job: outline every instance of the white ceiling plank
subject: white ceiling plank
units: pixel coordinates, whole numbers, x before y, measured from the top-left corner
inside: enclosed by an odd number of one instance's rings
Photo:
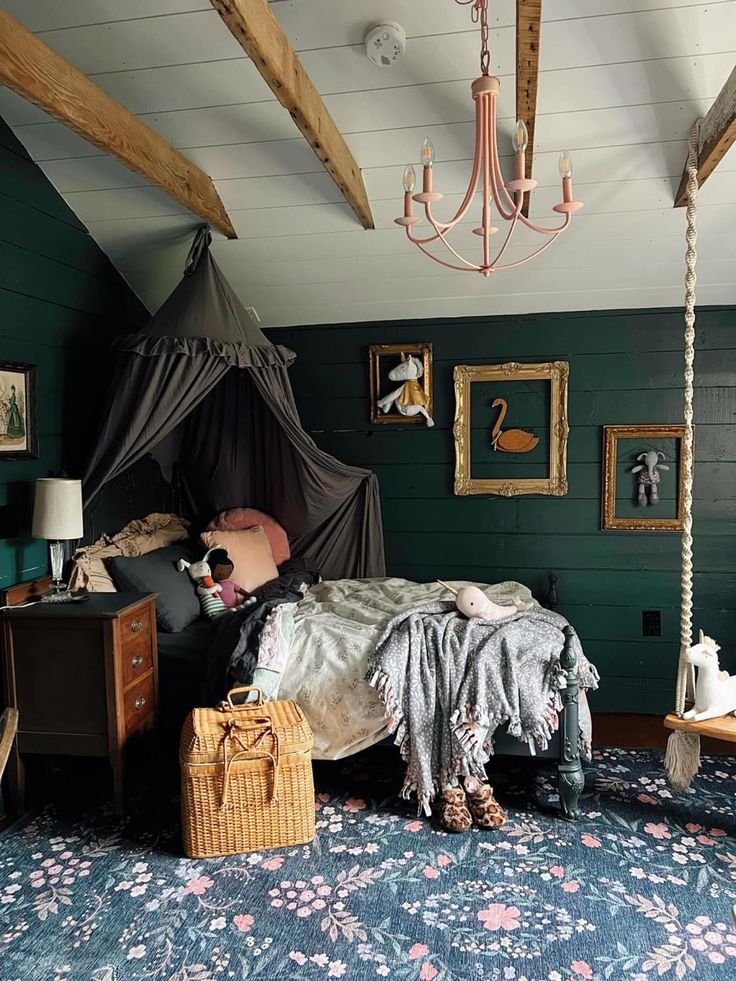
[[[265,326],[308,326],[324,324],[352,324],[358,322],[377,322],[410,319],[476,317],[522,314],[669,307],[679,307],[682,303],[682,287],[653,286],[633,291],[625,288],[594,291],[572,291],[545,293],[525,292],[503,296],[468,297],[457,294],[443,299],[422,299],[403,302],[377,300],[359,305],[350,302],[335,304],[260,307],[259,313]],[[699,292],[701,305],[733,305],[736,295],[733,285],[705,286]]]
[[[716,53],[696,56],[665,58],[642,62],[548,71],[540,73],[540,113],[686,99],[708,102],[718,94],[734,63],[731,54]],[[136,114],[154,113],[270,100],[270,95],[257,71],[247,58],[216,62],[162,67],[138,71],[95,74],[95,82]],[[319,52],[312,55],[312,63],[306,63],[322,96],[365,89],[380,90],[415,86],[418,74],[408,69],[399,74],[378,71],[362,55],[356,60],[370,69],[371,76],[358,85],[361,75],[356,73],[357,64],[348,72],[337,72],[331,89],[319,66],[332,64],[335,55]],[[447,81],[462,81],[458,93],[470,102],[468,77],[474,64],[473,56],[447,59],[452,71],[440,73],[434,67],[439,51],[446,57],[443,38],[428,38],[423,40],[428,46],[419,63],[434,86],[442,76]],[[10,125],[24,125],[48,120],[44,113],[6,89],[0,89],[0,113]],[[514,65],[510,62],[503,67],[502,105],[511,105],[513,78],[509,73]],[[390,99],[390,93],[383,93],[384,99]],[[430,73],[425,65],[433,66]]]
[[[311,248],[282,261],[259,261],[258,252],[250,252],[250,258],[240,249],[221,248],[217,259],[227,276],[241,288],[256,286],[294,286],[318,283],[346,283],[362,281],[381,282],[388,278],[426,277],[430,269],[426,257],[400,240],[395,253],[387,252],[372,256],[349,255],[326,260],[311,257]],[[657,264],[682,262],[683,238],[676,236],[657,240],[656,251],[652,247],[652,240],[634,238],[623,247],[620,243],[601,243],[594,253],[583,243],[561,241],[535,260],[535,268],[547,270],[584,269],[592,262],[602,267],[611,266],[621,269],[623,262],[627,267],[645,265],[656,255]],[[699,262],[721,261],[724,256],[736,254],[736,233],[708,236],[699,243]],[[432,273],[438,279],[452,280],[456,273],[439,265]],[[523,257],[525,250],[520,247],[511,247],[507,254],[511,260]],[[462,248],[471,245],[470,234],[460,238]],[[445,288],[451,291],[451,286],[446,283]]]
[[[379,282],[361,281],[268,286],[250,285],[240,288],[249,304],[259,308],[277,303],[284,305],[302,303],[306,306],[328,302],[345,303],[351,300],[358,306],[372,302],[378,294],[383,301],[405,302],[409,300],[441,299],[450,296],[478,296],[490,301],[504,295],[523,292],[529,283],[529,273],[522,267],[492,275],[492,284],[476,273],[458,274],[451,280],[432,275],[383,279]],[[602,266],[588,265],[580,269],[569,268],[562,270],[535,268],[533,292],[574,292],[584,283],[586,290],[604,290],[612,285],[607,270]],[[625,258],[617,272],[616,287],[634,291],[648,288],[653,282],[659,286],[683,289],[682,262],[644,264],[630,263]],[[699,286],[714,285],[733,285],[733,263],[728,260],[700,262],[698,273]]]
[[[270,0],[291,41],[309,48],[339,44],[360,44],[367,27],[389,17],[402,23],[410,37],[425,34],[461,30],[467,26],[468,13],[450,3],[423,4],[413,0],[391,0],[390,10],[372,0],[319,0],[321,17],[315,18],[313,8],[309,3],[290,0]],[[5,0],[3,7],[35,32],[57,30],[92,24],[101,24],[210,9],[206,0],[68,0]],[[559,0],[544,13],[546,22],[637,11],[643,9],[666,9],[683,5],[683,0]],[[515,0],[497,0],[489,10],[490,22],[495,27],[514,24]],[[715,0],[709,5],[713,7],[724,0]]]

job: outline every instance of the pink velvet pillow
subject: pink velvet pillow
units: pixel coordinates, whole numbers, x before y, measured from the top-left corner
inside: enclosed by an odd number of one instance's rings
[[[207,549],[217,545],[226,549],[234,566],[232,580],[250,593],[279,575],[271,551],[269,541],[261,525],[246,530],[234,531],[205,531],[200,538]]]
[[[253,508],[233,508],[220,513],[207,525],[207,531],[216,530],[233,531],[249,529],[256,526],[262,527],[269,541],[273,558],[277,566],[281,564],[290,558],[290,549],[287,534],[281,525],[272,517]]]

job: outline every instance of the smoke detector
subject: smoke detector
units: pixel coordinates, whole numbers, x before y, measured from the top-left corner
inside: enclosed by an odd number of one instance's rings
[[[378,24],[366,33],[365,41],[366,55],[372,63],[381,68],[390,67],[396,64],[403,57],[406,47],[406,34],[404,30],[399,24],[392,22]]]

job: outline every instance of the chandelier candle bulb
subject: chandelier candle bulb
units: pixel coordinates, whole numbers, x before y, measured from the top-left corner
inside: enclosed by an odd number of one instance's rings
[[[413,193],[416,181],[416,174],[413,165],[407,164],[404,171],[403,178],[403,184],[405,193],[409,194],[409,195]]]
[[[475,145],[471,175],[466,193],[454,216],[444,221],[434,216],[432,206],[444,196],[433,190],[434,148],[430,139],[425,139],[421,152],[423,171],[422,191],[411,195],[413,200],[421,204],[433,232],[416,238],[411,226],[420,220],[411,215],[411,205],[405,197],[404,217],[395,219],[396,223],[405,227],[407,236],[427,257],[452,270],[479,273],[487,277],[494,271],[511,269],[541,254],[569,227],[572,214],[584,206],[573,200],[571,159],[568,151],[563,151],[559,163],[563,184],[563,201],[552,209],[565,217],[561,224],[551,228],[533,223],[522,211],[525,194],[537,186],[537,181],[526,177],[525,153],[528,146],[528,130],[523,119],[517,120],[513,135],[514,159],[514,179],[506,182],[500,168],[497,135],[500,80],[489,72],[491,58],[489,49],[488,0],[455,0],[458,4],[471,7],[472,21],[480,25],[481,45],[480,59],[481,75],[472,83],[471,94],[475,104]],[[479,262],[468,261],[451,243],[450,235],[467,214],[479,192],[482,197],[481,225],[471,231],[481,239],[482,255]],[[532,249],[526,256],[500,263],[519,224],[542,237],[542,244]],[[500,230],[492,222],[492,216],[509,225],[499,247],[490,248],[491,237]],[[427,247],[440,241],[451,254],[444,260]],[[410,194],[405,183],[405,195]]]

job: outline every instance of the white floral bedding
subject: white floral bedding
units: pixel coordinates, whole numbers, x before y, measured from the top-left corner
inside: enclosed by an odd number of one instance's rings
[[[300,704],[315,735],[314,759],[340,759],[373,745],[388,735],[388,724],[378,694],[365,681],[368,660],[390,620],[398,614],[437,599],[449,599],[448,593],[437,583],[419,584],[396,578],[362,580],[342,580],[321,583],[311,588],[295,610],[295,625],[291,654],[280,683],[278,698],[292,699]],[[491,586],[477,583],[495,603],[510,604],[517,600],[532,601],[529,588],[515,582],[505,582]],[[453,581],[453,586],[467,585],[465,581]]]

